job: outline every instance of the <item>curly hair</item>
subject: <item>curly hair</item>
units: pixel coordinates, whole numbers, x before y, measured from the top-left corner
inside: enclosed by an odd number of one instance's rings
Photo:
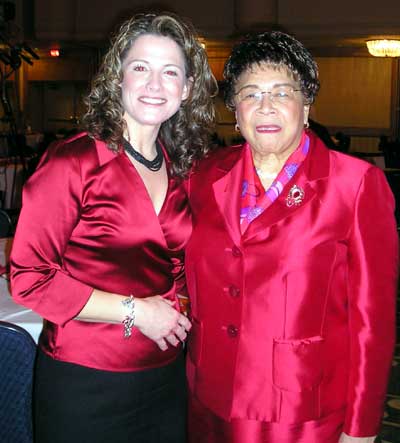
[[[126,21],[112,39],[110,48],[104,57],[98,72],[92,82],[91,90],[85,100],[87,111],[83,119],[87,131],[90,136],[105,141],[111,150],[116,151],[120,150],[126,124],[123,117],[124,111],[121,94],[122,70],[124,59],[137,38],[147,34],[169,37],[176,42],[181,49],[184,56],[187,77],[193,80],[188,98],[183,101],[177,113],[161,125],[159,136],[167,150],[171,161],[171,173],[178,177],[186,177],[194,162],[205,156],[209,149],[209,137],[215,122],[215,112],[212,99],[218,92],[218,86],[209,66],[206,53],[190,23],[171,13],[157,14],[139,14]]]
[[[235,110],[234,98],[235,94],[235,87],[238,80],[242,73],[252,69],[256,65],[265,65],[270,68],[278,70],[282,69],[297,82],[299,82],[301,90],[308,105],[313,103],[319,90],[318,69],[317,65],[309,51],[304,46],[304,45],[293,37],[280,31],[271,31],[257,34],[252,34],[247,36],[233,47],[231,54],[226,63],[224,69],[224,97],[226,106],[231,110]]]

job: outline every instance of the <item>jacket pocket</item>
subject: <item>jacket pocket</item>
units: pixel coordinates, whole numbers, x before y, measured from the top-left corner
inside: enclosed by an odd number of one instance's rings
[[[191,360],[196,366],[200,365],[202,352],[203,330],[203,323],[196,319],[197,318],[192,317],[191,322],[192,320],[192,327],[189,335],[188,346],[188,353]]]
[[[320,336],[315,336],[296,340],[288,340],[274,339],[273,346],[273,383],[278,389],[294,392],[300,392],[312,390],[320,385],[323,375],[323,355],[322,355],[324,339]]]

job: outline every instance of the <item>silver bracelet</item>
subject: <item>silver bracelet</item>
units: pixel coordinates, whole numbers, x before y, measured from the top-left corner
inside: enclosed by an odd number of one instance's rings
[[[135,303],[133,295],[130,295],[130,296],[126,298],[121,302],[123,306],[127,308],[129,310],[127,314],[122,322],[124,326],[124,338],[128,339],[129,338],[131,337],[132,333],[132,328],[134,327],[135,321]]]

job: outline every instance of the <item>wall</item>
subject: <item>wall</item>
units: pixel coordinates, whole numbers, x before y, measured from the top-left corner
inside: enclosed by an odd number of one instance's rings
[[[204,33],[216,36],[225,36],[233,31],[233,2],[229,0],[208,0],[196,1],[178,0],[156,3],[154,1],[144,0],[137,2],[130,0],[114,0],[111,7],[109,0],[59,0],[52,2],[45,0],[35,0],[35,21],[36,35],[38,39],[45,39],[102,40],[107,39],[110,32],[122,19],[128,17],[134,12],[142,12],[150,8],[171,11],[190,18],[195,24],[198,29]]]
[[[156,5],[159,9],[172,10],[191,19],[198,28],[208,37],[219,37],[226,38],[243,29],[264,24],[278,23],[301,37],[317,33],[324,38],[336,35],[357,35],[369,33],[385,33],[392,32],[400,34],[399,11],[399,0],[381,0],[378,7],[374,0],[338,0],[334,2],[315,0],[304,0],[300,3],[292,0],[204,0],[198,1],[176,0],[166,0],[159,2],[148,0],[114,0],[111,5],[109,0],[35,0],[34,16],[36,35],[38,39],[59,38],[78,39],[82,40],[105,39],[117,20],[136,10],[142,11]]]
[[[332,57],[328,58],[316,58],[319,67],[321,83],[321,88],[315,106],[315,118],[330,127],[347,127],[352,129],[353,133],[362,132],[369,128],[371,133],[377,134],[390,131],[391,125],[391,94],[393,78],[393,66],[395,62],[391,59],[384,59],[369,57],[349,57],[343,58]]]
[[[358,137],[355,149],[364,150],[368,152],[377,150],[380,134],[395,138],[398,127],[398,90],[399,86],[398,75],[398,63],[397,59],[367,57],[316,57],[320,74],[321,88],[312,111],[313,118],[328,128],[331,134],[341,131],[353,137]],[[223,103],[219,99],[218,104],[220,126],[218,132],[222,138],[230,140],[238,137],[234,130],[234,115],[223,109]],[[214,72],[221,81],[224,59],[210,56],[210,62]]]
[[[340,0],[330,1],[302,0],[301,3],[290,0],[279,0],[279,20],[282,24],[303,32],[308,33],[317,30],[322,30],[324,34],[338,34],[343,35],[343,31],[353,35],[364,34],[367,32],[380,32],[392,29],[395,33],[399,33],[399,17],[400,9],[398,0],[381,0],[378,5],[375,0]]]
[[[217,78],[221,81],[223,67],[233,42],[240,33],[249,28],[263,29],[273,24],[277,24],[292,32],[309,47],[318,60],[322,85],[319,97],[314,110],[316,118],[333,132],[340,130],[358,137],[372,137],[374,147],[378,135],[399,136],[399,70],[397,61],[368,57],[364,41],[367,37],[375,35],[394,34],[400,38],[400,8],[398,0],[381,0],[378,8],[373,0],[337,0],[333,2],[322,2],[318,0],[304,0],[300,3],[289,0],[206,0],[194,2],[183,0],[167,0],[158,4],[163,9],[172,10],[191,19],[202,35],[207,37],[207,50],[212,68]],[[149,0],[114,0],[110,6],[109,0],[34,0],[17,0],[18,20],[27,22],[30,17],[37,44],[44,45],[57,41],[78,51],[54,61],[45,57],[24,69],[26,85],[30,81],[88,82],[98,63],[96,48],[103,47],[116,23],[134,11],[146,9],[156,3]],[[223,111],[223,105],[219,104],[221,131],[234,137],[232,116]],[[32,15],[21,14],[21,9]],[[86,52],[76,49],[86,47]]]

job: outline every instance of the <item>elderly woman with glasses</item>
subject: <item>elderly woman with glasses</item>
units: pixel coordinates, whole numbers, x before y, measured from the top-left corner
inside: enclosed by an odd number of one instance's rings
[[[315,61],[300,42],[282,32],[267,32],[246,38],[235,46],[225,66],[226,105],[236,113],[237,125],[245,140],[244,144],[218,150],[201,163],[191,176],[188,189],[193,213],[193,233],[186,251],[186,271],[192,309],[192,327],[187,368],[190,391],[190,443],[307,443],[372,442],[379,428],[394,343],[394,326],[397,267],[397,238],[393,197],[382,171],[370,164],[327,148],[307,127],[309,111],[319,89],[318,72]]]

